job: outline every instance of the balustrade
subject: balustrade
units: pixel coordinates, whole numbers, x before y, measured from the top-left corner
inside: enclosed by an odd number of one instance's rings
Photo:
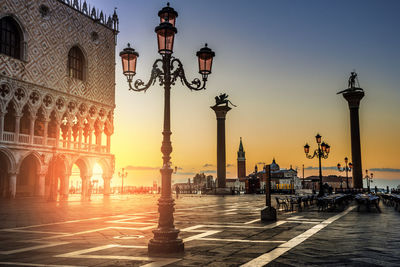
[[[39,136],[34,136],[33,140],[33,144],[38,145],[43,145],[43,137]]]
[[[9,132],[4,132],[3,135],[3,141],[8,142],[14,142],[15,137],[15,133]]]
[[[62,150],[62,149],[66,149],[82,151],[101,153],[105,153],[106,154],[110,153],[107,146],[103,145],[91,144],[82,142],[81,145],[79,141],[70,141],[61,139],[57,140],[56,138],[47,138],[46,140],[41,136],[34,136],[31,144],[31,136],[24,134],[18,134],[18,142],[16,142],[17,138],[15,132],[3,132],[3,138],[1,142],[14,143],[14,142],[26,145],[38,145],[46,147],[53,147],[57,146],[58,141],[58,148]],[[80,149],[79,147],[80,144]]]
[[[19,143],[23,143],[28,144],[30,143],[30,135],[23,134],[19,134]]]

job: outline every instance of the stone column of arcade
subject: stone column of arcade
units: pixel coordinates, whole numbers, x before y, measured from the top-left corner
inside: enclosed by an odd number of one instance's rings
[[[359,107],[361,99],[365,96],[364,91],[359,85],[356,72],[352,72],[349,81],[349,88],[338,93],[339,94],[343,94],[343,96],[347,101],[349,106],[350,112],[351,139],[352,160],[353,166],[353,188],[363,188],[362,166],[361,155],[360,135],[359,122]]]
[[[110,184],[112,178],[111,174],[110,176],[103,176],[104,185],[103,194],[106,196],[110,195],[111,191]]]
[[[216,194],[230,194],[229,188],[226,188],[226,155],[225,132],[225,124],[226,116],[227,112],[232,109],[227,105],[222,106],[215,104],[217,105],[210,107],[215,111],[217,122],[217,174],[218,182],[217,187]]]
[[[16,194],[16,187],[17,173],[9,173],[9,188],[8,197],[13,198],[15,198]]]

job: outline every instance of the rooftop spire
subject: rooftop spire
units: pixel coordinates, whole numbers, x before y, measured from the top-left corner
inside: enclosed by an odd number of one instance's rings
[[[240,139],[239,149],[237,153],[238,157],[238,161],[240,158],[241,160],[245,160],[245,152],[243,147],[242,138],[241,136]]]

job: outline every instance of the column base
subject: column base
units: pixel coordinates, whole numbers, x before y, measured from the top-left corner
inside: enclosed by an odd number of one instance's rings
[[[215,194],[218,195],[231,195],[232,193],[230,188],[216,188]]]
[[[261,221],[265,222],[266,221],[275,221],[277,220],[277,216],[276,209],[272,207],[269,207],[265,206],[261,211]]]
[[[176,254],[180,254],[184,252],[184,244],[182,240],[183,239],[165,240],[159,240],[151,239],[148,244],[148,254],[151,255],[158,255],[169,254],[173,253]]]

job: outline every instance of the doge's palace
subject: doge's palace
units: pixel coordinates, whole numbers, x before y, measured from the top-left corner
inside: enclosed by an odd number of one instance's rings
[[[94,165],[96,162],[103,168],[104,194],[110,194],[110,181],[114,172],[114,155],[110,154],[111,136],[113,132],[113,111],[115,107],[115,47],[118,30],[118,17],[115,10],[111,15],[107,15],[83,0],[1,0],[0,5],[0,187],[0,197],[39,196],[54,199],[59,195],[61,199],[68,197],[71,171],[74,164],[79,167],[82,184],[82,197],[86,198],[90,185]]]

